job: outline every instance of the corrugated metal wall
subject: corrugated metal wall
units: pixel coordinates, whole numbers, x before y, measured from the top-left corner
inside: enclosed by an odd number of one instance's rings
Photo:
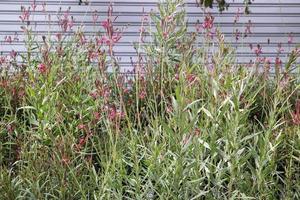
[[[239,9],[243,10],[243,0],[230,0],[230,8],[221,15],[216,8],[210,11],[215,17],[215,23],[225,35],[227,41],[232,42],[232,45],[237,47],[238,62],[247,63],[255,58],[254,50],[257,44],[261,44],[263,55],[261,56],[270,57],[273,63],[277,54],[278,44],[281,43],[282,49],[281,57],[284,58],[292,47],[300,43],[300,0],[255,0],[250,8],[252,14],[246,15],[241,15],[237,24],[233,23],[235,16]],[[36,26],[35,31],[39,35],[38,39],[41,40],[41,35],[54,34],[57,32],[57,14],[60,7],[63,12],[71,7],[70,15],[73,15],[75,21],[73,30],[76,30],[76,26],[84,25],[85,32],[91,36],[100,27],[100,21],[104,20],[107,14],[107,7],[111,1],[114,6],[114,15],[119,16],[115,24],[120,27],[129,25],[125,31],[123,37],[116,48],[116,55],[120,57],[122,66],[124,70],[131,67],[130,57],[134,57],[136,54],[131,43],[138,40],[141,17],[144,11],[146,13],[156,9],[157,0],[126,0],[88,0],[88,5],[83,3],[79,6],[79,0],[45,0],[47,1],[36,0],[36,11],[33,13],[34,17],[33,22]],[[25,52],[21,26],[20,15],[21,5],[27,7],[31,5],[34,0],[0,0],[0,52],[3,54],[8,54],[13,50],[20,52]],[[195,30],[196,20],[203,21],[203,11],[197,7],[194,0],[185,0],[190,30]],[[252,26],[251,30],[252,34],[245,38],[241,36],[236,42],[234,31],[238,30],[243,33],[249,20],[251,20]],[[98,23],[95,25],[93,22],[93,14],[96,9],[99,15]],[[17,35],[19,40],[12,41],[11,43],[5,41],[10,35],[12,39]],[[42,11],[44,2],[46,3],[46,12]],[[48,22],[48,14],[52,15],[51,19],[51,23]],[[249,48],[252,44],[253,49]],[[293,42],[289,43],[289,39]]]

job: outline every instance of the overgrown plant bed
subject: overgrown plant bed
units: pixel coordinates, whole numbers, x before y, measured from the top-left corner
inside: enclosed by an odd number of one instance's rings
[[[100,28],[103,33],[87,39],[82,31],[78,30],[74,37],[65,39],[63,34],[72,26],[72,20],[66,11],[59,24],[62,29],[55,42],[44,36],[42,43],[37,43],[29,22],[31,11],[23,7],[21,16],[28,49],[20,64],[15,57],[1,58],[0,105],[0,199],[300,199],[300,101],[299,95],[300,79],[298,59],[300,52],[297,48],[290,52],[287,64],[283,66],[279,61],[274,65],[264,58],[259,57],[251,67],[237,64],[233,49],[224,42],[224,36],[219,31],[213,32],[213,17],[208,14],[202,25],[202,33],[188,33],[182,1],[176,0],[159,6],[160,14],[151,14],[151,19],[155,26],[148,30],[150,18],[143,16],[139,41],[136,45],[138,60],[133,62],[133,71],[123,75],[114,54],[114,46],[122,36],[122,29],[114,29],[113,7],[109,7],[107,20],[103,21]],[[206,39],[200,47],[197,42],[199,36]],[[271,75],[270,68],[275,68],[275,74]]]

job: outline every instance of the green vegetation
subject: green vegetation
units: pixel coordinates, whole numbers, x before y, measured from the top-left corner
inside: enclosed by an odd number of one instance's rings
[[[300,106],[299,93],[300,81],[299,66],[296,62],[300,54],[299,49],[294,49],[290,54],[288,63],[281,68],[277,62],[275,75],[270,74],[270,62],[259,61],[250,67],[237,64],[233,49],[224,42],[224,36],[218,31],[212,40],[209,17],[202,33],[188,33],[185,20],[185,13],[181,6],[181,1],[159,5],[160,14],[150,16],[155,25],[148,30],[149,20],[145,17],[141,27],[140,42],[135,45],[137,51],[138,61],[134,63],[134,73],[130,76],[123,75],[113,52],[114,45],[123,34],[115,30],[111,16],[112,8],[110,6],[108,19],[102,23],[102,35],[85,40],[84,32],[78,31],[72,39],[64,39],[58,35],[56,43],[47,38],[39,45],[27,24],[27,41],[28,53],[23,56],[24,65],[11,62],[13,69],[8,67],[8,63],[2,62],[0,84],[0,199],[220,199],[300,199]],[[199,46],[197,42],[203,36],[206,40]]]

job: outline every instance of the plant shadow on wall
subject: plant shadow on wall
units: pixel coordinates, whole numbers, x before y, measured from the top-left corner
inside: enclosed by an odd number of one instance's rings
[[[232,3],[235,1],[233,0],[232,2],[228,3],[230,1],[226,0],[195,0],[196,4],[200,7],[201,6],[205,8],[210,7],[208,8],[213,8],[214,3],[215,4],[217,5],[220,12],[224,12],[222,11],[227,10],[230,5],[230,3]],[[250,13],[249,6],[255,1],[253,0],[243,0],[244,8],[244,12],[245,14],[249,14]]]
[[[226,42],[223,34],[214,27],[212,14],[207,13],[203,22],[196,26],[202,31],[188,32],[183,1],[177,0],[158,5],[158,13],[145,14],[142,18],[138,42],[134,45],[138,59],[132,61],[133,71],[126,74],[122,73],[114,51],[115,46],[122,38],[125,28],[114,27],[113,5],[109,6],[106,19],[99,22],[98,12],[93,13],[94,25],[101,30],[93,36],[87,36],[80,27],[72,37],[68,36],[76,21],[70,14],[70,10],[58,12],[58,25],[61,29],[54,38],[45,36],[40,38],[35,34],[31,21],[35,9],[42,7],[46,14],[45,5],[38,6],[34,4],[29,8],[22,7],[21,19],[26,40],[27,53],[0,57],[1,74],[0,91],[0,199],[189,199],[296,199],[300,198],[300,135],[299,64],[297,60],[300,55],[299,47],[292,50],[285,65],[278,61],[274,66],[257,52],[257,59],[251,67],[237,64],[234,49]],[[199,46],[198,38],[205,38],[204,42]],[[277,72],[272,76],[270,70],[273,66]]]

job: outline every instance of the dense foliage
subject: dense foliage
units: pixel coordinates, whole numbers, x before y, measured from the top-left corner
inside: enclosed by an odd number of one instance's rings
[[[148,29],[150,18],[143,15],[139,41],[135,44],[138,60],[133,61],[133,71],[123,74],[114,53],[114,46],[122,38],[122,30],[113,27],[112,6],[108,9],[108,18],[101,23],[101,34],[88,39],[80,29],[73,38],[65,38],[63,34],[72,26],[72,18],[66,13],[61,19],[62,34],[58,34],[55,40],[46,37],[39,43],[31,30],[28,13],[23,9],[24,32],[26,36],[27,53],[22,56],[22,65],[14,58],[1,60],[0,99],[0,199],[247,199],[300,199],[300,102],[299,98],[300,68],[297,59],[300,55],[299,49],[292,50],[285,66],[278,62],[274,65],[267,60],[259,57],[251,67],[237,64],[234,51],[224,40],[224,36],[218,31],[212,34],[213,18],[208,14],[203,23],[201,32],[189,33],[186,26],[185,13],[179,0],[160,5],[158,14],[150,14],[156,28]],[[199,46],[199,38],[205,39]],[[275,75],[270,72],[271,68],[275,69]]]

